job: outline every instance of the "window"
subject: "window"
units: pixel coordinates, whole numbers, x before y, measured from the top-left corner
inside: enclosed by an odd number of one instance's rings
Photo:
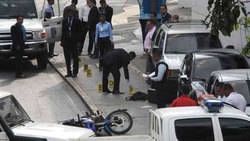
[[[211,118],[197,118],[195,119],[188,119],[176,120],[175,122],[175,126],[176,136],[179,141],[214,141],[214,136],[212,122]]]
[[[250,122],[245,120],[240,119],[226,118],[219,118],[219,120],[222,132],[223,138],[224,141],[249,141],[250,137]]]
[[[163,32],[160,40],[159,47],[160,48],[162,49],[164,44],[165,37],[165,33]]]
[[[7,19],[15,17],[17,15],[21,15],[25,17],[23,18],[37,18],[37,13],[35,5],[34,0],[1,0],[0,3],[0,18],[3,19]]]
[[[215,94],[215,90],[213,88],[212,90],[213,86],[214,82],[215,82],[216,78],[215,76],[212,76],[209,81],[207,87],[207,91],[210,93]],[[216,81],[217,83],[219,82],[217,81]]]

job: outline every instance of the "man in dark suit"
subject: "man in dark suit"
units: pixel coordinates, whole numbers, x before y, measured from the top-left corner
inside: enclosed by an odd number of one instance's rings
[[[90,39],[89,43],[88,52],[92,52],[93,48],[94,41],[95,37],[96,26],[98,23],[100,18],[98,17],[100,16],[99,13],[98,8],[96,6],[96,0],[90,0],[91,7],[88,18],[89,32],[89,41]],[[99,56],[98,55],[99,52],[97,48],[95,48],[93,57],[95,58]]]
[[[67,75],[64,77],[77,77],[79,65],[78,64],[78,52],[77,45],[79,44],[80,40],[81,24],[79,19],[74,17],[74,10],[68,10],[68,13],[67,18],[64,18],[62,28],[62,33],[61,46],[62,46],[64,50],[64,54],[67,68]],[[72,75],[71,66],[71,59],[73,59],[73,73]]]
[[[124,94],[119,91],[120,79],[120,68],[123,67],[124,71],[125,78],[127,82],[127,84],[131,87],[129,83],[129,75],[128,66],[129,64],[136,56],[135,52],[131,52],[127,53],[124,49],[114,49],[106,54],[103,59],[103,92],[106,93],[111,93],[111,92],[108,88],[108,79],[109,73],[112,73],[114,80],[114,85],[113,94]]]
[[[161,5],[160,10],[161,15],[161,19],[160,23],[162,24],[166,22],[170,22],[172,17],[171,14],[168,13],[168,10],[167,5],[163,4],[165,5]]]
[[[63,14],[63,18],[67,18],[67,17],[69,14],[68,13],[73,10],[73,14],[74,18],[79,18],[79,11],[77,9],[76,5],[78,4],[78,0],[72,0],[71,3],[72,4],[64,8]]]
[[[113,8],[108,5],[107,6],[106,0],[100,0],[100,3],[101,7],[99,7],[100,16],[101,15],[105,15],[107,21],[112,25],[112,20],[113,12]]]
[[[24,26],[22,25],[23,23],[23,17],[21,16],[17,16],[17,23],[11,27],[11,33],[13,48],[15,55],[16,74],[16,78],[23,78],[24,76],[22,68],[22,56],[25,45],[26,37],[26,30]]]

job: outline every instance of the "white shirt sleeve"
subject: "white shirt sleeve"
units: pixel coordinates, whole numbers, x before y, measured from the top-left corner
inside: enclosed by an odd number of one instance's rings
[[[161,81],[163,79],[164,75],[166,72],[167,68],[164,64],[160,64],[158,67],[158,75],[155,77],[150,77],[151,80],[157,82]]]

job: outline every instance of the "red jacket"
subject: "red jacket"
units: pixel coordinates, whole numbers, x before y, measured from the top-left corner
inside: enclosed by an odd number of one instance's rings
[[[175,100],[174,100],[170,106],[171,107],[176,107],[191,106],[197,106],[197,103],[192,99],[188,96],[184,95],[181,96]]]

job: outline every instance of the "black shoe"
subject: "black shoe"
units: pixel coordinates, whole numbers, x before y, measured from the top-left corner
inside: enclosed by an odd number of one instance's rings
[[[16,78],[25,78],[25,75],[22,73],[18,73],[17,75],[16,73]]]
[[[103,93],[112,93],[108,88],[107,90],[103,90]]]
[[[73,74],[72,77],[72,78],[76,78],[77,76],[77,74]]]
[[[123,94],[125,93],[123,92],[117,91],[113,91],[113,94],[118,94],[116,95]]]
[[[64,76],[66,77],[72,77],[72,74],[68,74],[66,75]]]
[[[51,56],[55,57],[53,56],[58,56],[58,54],[54,54]]]

